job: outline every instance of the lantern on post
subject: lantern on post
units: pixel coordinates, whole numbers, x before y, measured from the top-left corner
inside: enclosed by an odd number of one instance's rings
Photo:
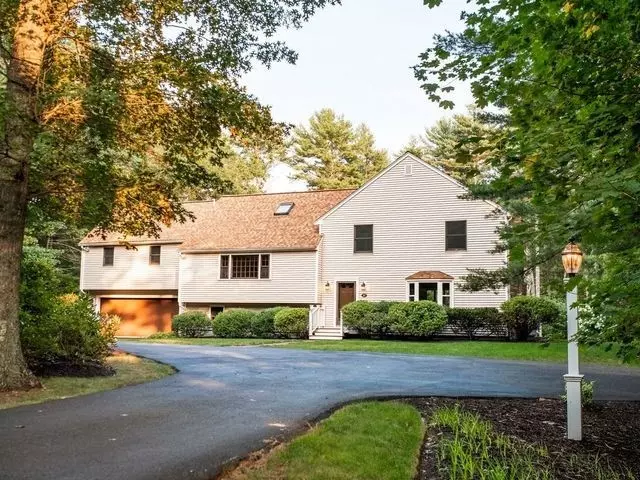
[[[573,440],[582,440],[582,417],[581,394],[581,385],[583,377],[579,372],[579,355],[578,344],[575,338],[578,330],[578,311],[575,305],[577,298],[577,286],[566,292],[568,354],[568,372],[564,377],[567,401],[567,438]],[[562,262],[567,278],[574,277],[579,271],[582,264],[583,254],[576,242],[570,242],[562,252]]]

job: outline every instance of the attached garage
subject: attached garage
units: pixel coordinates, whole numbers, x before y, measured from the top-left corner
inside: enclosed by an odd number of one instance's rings
[[[121,321],[117,336],[130,336],[143,337],[159,332],[170,332],[172,317],[178,313],[178,303],[176,298],[109,298],[101,297],[100,302],[100,311],[105,314],[111,314],[119,316]]]

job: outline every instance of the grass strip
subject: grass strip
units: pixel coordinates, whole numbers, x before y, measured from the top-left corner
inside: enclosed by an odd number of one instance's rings
[[[377,480],[383,478],[387,480],[411,480],[415,476],[424,430],[419,412],[412,406],[396,402],[374,402],[355,403],[344,407],[319,424],[306,434],[273,451],[262,461],[240,467],[228,475],[227,479],[277,480],[281,479],[294,480]]]
[[[445,356],[458,356],[507,360],[538,361],[561,363],[565,363],[567,358],[567,344],[563,342],[547,344],[532,342],[468,341],[423,341],[345,339],[341,341],[305,340],[292,341],[278,345],[272,345],[278,348],[336,351],[356,351],[380,353],[390,353]],[[617,357],[615,347],[608,351],[601,347],[594,347],[582,346],[580,350],[580,356],[581,363],[614,366],[640,367],[640,360],[635,359],[628,363],[624,363]]]
[[[41,377],[42,388],[23,391],[0,392],[0,409],[10,408],[22,405],[39,403],[51,400],[67,398],[151,381],[173,374],[175,370],[170,366],[146,359],[127,354],[117,354],[108,358],[107,362],[115,368],[116,374],[112,376],[98,377]]]

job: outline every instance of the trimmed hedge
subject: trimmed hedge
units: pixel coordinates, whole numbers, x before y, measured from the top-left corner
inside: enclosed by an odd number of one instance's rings
[[[543,297],[525,296],[517,296],[503,303],[502,308],[506,325],[515,339],[521,341],[527,340],[529,336],[539,325],[550,324],[560,321],[563,315],[563,311],[560,305],[551,299]]]
[[[390,322],[390,327],[392,332],[399,335],[417,336],[424,337],[431,337],[441,330],[447,324],[447,316],[445,308],[435,302],[429,301],[419,301],[415,302],[405,302],[392,305],[389,309],[388,317]]]
[[[489,334],[498,335],[504,335],[506,331],[504,317],[498,309],[486,307],[487,308],[451,308],[447,309],[448,323],[454,333],[464,335],[470,339],[474,339],[480,330],[486,330]]]
[[[388,316],[389,310],[391,306],[399,303],[386,301],[374,302],[359,300],[345,305],[342,309],[342,318],[345,327],[355,330],[359,334],[363,336],[384,336],[390,331],[390,322]]]
[[[212,328],[212,323],[210,318],[205,313],[197,311],[190,311],[174,316],[172,320],[172,331],[178,336],[192,338],[201,337],[210,332]]]
[[[275,315],[285,307],[275,307],[266,309],[255,314],[251,320],[250,330],[252,335],[259,338],[273,338],[275,335]]]
[[[294,308],[286,307],[281,309],[275,314],[274,321],[275,329],[276,333],[288,338],[308,338],[308,333],[309,311],[307,308]]]
[[[213,333],[215,337],[230,338],[246,338],[252,336],[252,322],[257,313],[246,309],[229,309],[217,314],[213,321]]]

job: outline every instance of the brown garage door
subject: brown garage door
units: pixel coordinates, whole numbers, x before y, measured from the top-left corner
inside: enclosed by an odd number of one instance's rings
[[[147,336],[157,332],[167,332],[171,331],[171,323],[172,317],[178,313],[178,306],[177,299],[125,299],[101,298],[100,309],[102,313],[118,315],[121,319],[120,326],[118,332],[118,336]]]

